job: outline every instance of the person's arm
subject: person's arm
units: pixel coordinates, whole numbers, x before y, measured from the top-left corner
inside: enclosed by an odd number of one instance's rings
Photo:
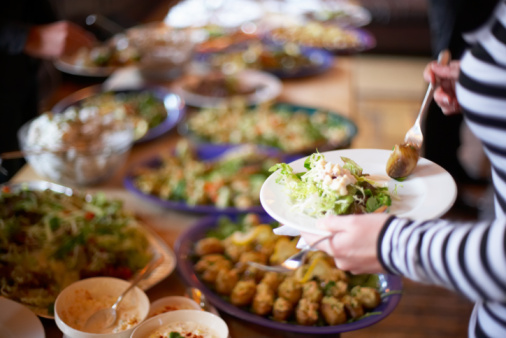
[[[29,55],[38,58],[49,59],[58,57],[64,55],[70,56],[83,47],[90,47],[94,44],[95,40],[94,36],[89,32],[83,29],[79,26],[69,21],[60,21],[49,24],[32,26],[29,31],[24,48],[24,52]]]
[[[367,214],[365,215],[330,216],[318,221],[319,228],[334,233],[334,238],[321,244],[317,247],[333,256],[338,267],[355,273],[374,273],[386,271],[393,274],[400,275],[416,281],[438,285],[454,290],[473,300],[491,300],[506,303],[506,221],[471,222],[465,223],[451,222],[443,220],[419,221],[397,218],[387,214]],[[312,243],[321,236],[302,232],[302,236],[307,243]]]
[[[384,227],[378,238],[378,257],[385,269],[391,273],[404,276],[416,281],[444,286],[457,292],[474,301],[490,300],[505,303],[506,299],[506,221],[485,221],[477,223],[458,223],[441,220],[422,222],[416,222],[405,219],[391,218]]]
[[[95,42],[95,37],[89,32],[74,23],[67,21],[60,21],[48,24],[34,25],[13,21],[2,21],[0,24],[0,52],[12,55],[24,53],[36,58],[50,59],[66,55],[71,55],[77,51],[80,47],[91,47]]]

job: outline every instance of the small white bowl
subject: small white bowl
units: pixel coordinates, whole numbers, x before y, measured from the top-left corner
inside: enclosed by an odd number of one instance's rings
[[[151,303],[150,310],[148,314],[148,318],[164,313],[179,310],[201,310],[201,307],[193,300],[186,297],[180,296],[169,296],[167,297],[161,298]]]
[[[82,330],[84,324],[91,314],[97,310],[113,304],[117,298],[130,284],[130,282],[117,278],[107,277],[95,277],[78,281],[68,286],[60,293],[55,302],[55,320],[59,329],[64,333],[65,337],[74,338],[128,338],[136,327],[146,319],[150,308],[149,299],[143,290],[137,287],[128,292],[118,307],[118,324],[106,332],[102,333],[96,333],[86,332]]]
[[[134,330],[130,338],[163,337],[163,335],[153,335],[158,332],[163,333],[169,333],[175,331],[175,329],[168,329],[169,326],[176,323],[188,323],[189,327],[195,328],[197,326],[204,330],[207,330],[213,334],[202,334],[206,337],[219,338],[227,338],[229,334],[228,326],[222,318],[209,312],[198,310],[177,310],[158,315],[145,321]]]

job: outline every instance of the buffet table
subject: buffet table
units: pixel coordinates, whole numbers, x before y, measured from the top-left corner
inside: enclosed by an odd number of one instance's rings
[[[123,178],[125,174],[132,165],[151,158],[172,148],[180,137],[174,129],[167,134],[149,142],[135,145],[132,149],[126,164],[106,183],[96,186],[83,189],[89,192],[104,192],[109,198],[118,198],[124,201],[125,207],[136,214],[143,222],[155,232],[172,248],[180,233],[196,222],[202,215],[167,210],[140,199],[125,190],[123,186]],[[318,76],[301,79],[287,80],[283,81],[283,90],[279,100],[296,104],[313,107],[318,107],[337,112],[353,120],[354,107],[353,90],[352,82],[354,61],[353,57],[339,57],[334,63],[330,71]],[[230,329],[231,337],[284,337],[297,335],[284,332],[276,332],[271,329],[256,327],[227,315],[223,313],[223,317],[227,322]],[[146,292],[151,301],[170,295],[183,295],[186,287],[176,270],[169,276]],[[42,180],[28,164],[12,178],[12,182]],[[53,320],[42,318],[47,338],[63,337]],[[56,95],[64,96],[69,94],[69,90],[74,90],[76,85],[71,83],[66,86],[65,82]],[[170,86],[170,82],[160,84]],[[367,135],[358,135],[362,137]]]

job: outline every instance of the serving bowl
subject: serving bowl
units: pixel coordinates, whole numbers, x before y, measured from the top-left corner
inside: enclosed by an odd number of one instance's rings
[[[131,338],[141,338],[152,337],[157,332],[161,333],[155,337],[168,337],[170,332],[178,332],[184,337],[188,337],[184,333],[190,332],[197,333],[204,337],[221,338],[227,338],[229,333],[228,327],[222,318],[209,312],[198,310],[179,310],[161,314],[147,320],[137,327],[132,333]]]
[[[148,315],[148,319],[149,318],[165,313],[173,311],[182,310],[201,310],[200,305],[192,299],[182,296],[169,296],[158,299],[151,303],[150,310]]]
[[[120,166],[124,163],[135,140],[134,124],[132,120],[110,114],[102,116],[90,110],[76,112],[70,111],[60,114],[45,113],[25,123],[18,131],[18,137],[21,149],[26,155],[25,157],[36,173],[42,177],[58,183],[76,186],[84,186],[93,185],[103,182],[116,173]]]
[[[80,109],[91,106],[96,106],[101,112],[105,112],[119,110],[126,110],[129,115],[146,121],[147,126],[147,130],[140,138],[136,138],[135,143],[150,141],[159,137],[172,130],[185,115],[185,104],[180,96],[161,86],[151,85],[147,86],[133,86],[111,89],[107,89],[100,85],[94,85],[77,91],[64,98],[55,104],[51,110],[54,113],[62,113],[71,108]]]
[[[150,306],[149,299],[145,293],[139,287],[134,287],[131,291],[127,293],[118,307],[118,320],[113,326],[100,332],[88,332],[84,331],[84,325],[86,321],[92,314],[100,309],[112,306],[117,298],[131,283],[121,279],[108,277],[96,277],[80,280],[70,285],[61,292],[57,298],[55,304],[55,320],[58,327],[68,338],[128,338],[137,326],[145,320],[148,314]]]

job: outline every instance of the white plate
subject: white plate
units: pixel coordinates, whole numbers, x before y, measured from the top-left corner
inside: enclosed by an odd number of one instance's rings
[[[386,181],[392,196],[395,188],[398,196],[393,198],[389,213],[397,216],[419,220],[432,219],[442,216],[454,204],[457,194],[457,187],[451,175],[440,166],[424,158],[420,158],[416,169],[405,181],[401,182],[389,178],[386,173],[386,164],[391,152],[390,150],[372,149],[347,149],[322,153],[328,162],[343,164],[341,156],[350,158],[363,168],[363,172],[371,175],[371,179],[379,182]],[[281,184],[275,183],[280,171],[276,171],[266,180],[260,192],[260,201],[267,213],[282,224],[298,230],[324,235],[326,232],[316,229],[316,218],[304,214],[293,210],[291,203]],[[306,158],[302,158],[289,164],[297,172],[307,171],[303,165]]]
[[[45,338],[45,333],[42,323],[36,315],[26,307],[12,300],[0,297],[0,337],[5,338],[30,337],[31,338]]]
[[[246,102],[251,105],[273,100],[280,95],[282,88],[282,82],[276,77],[268,73],[254,70],[245,70],[237,75],[239,82],[247,86],[255,87],[259,88],[254,93],[241,96]],[[172,89],[183,98],[187,105],[198,107],[214,107],[222,105],[226,101],[230,99],[230,97],[218,97],[196,94],[186,89],[189,84],[200,79],[196,76],[187,76],[174,84]]]

